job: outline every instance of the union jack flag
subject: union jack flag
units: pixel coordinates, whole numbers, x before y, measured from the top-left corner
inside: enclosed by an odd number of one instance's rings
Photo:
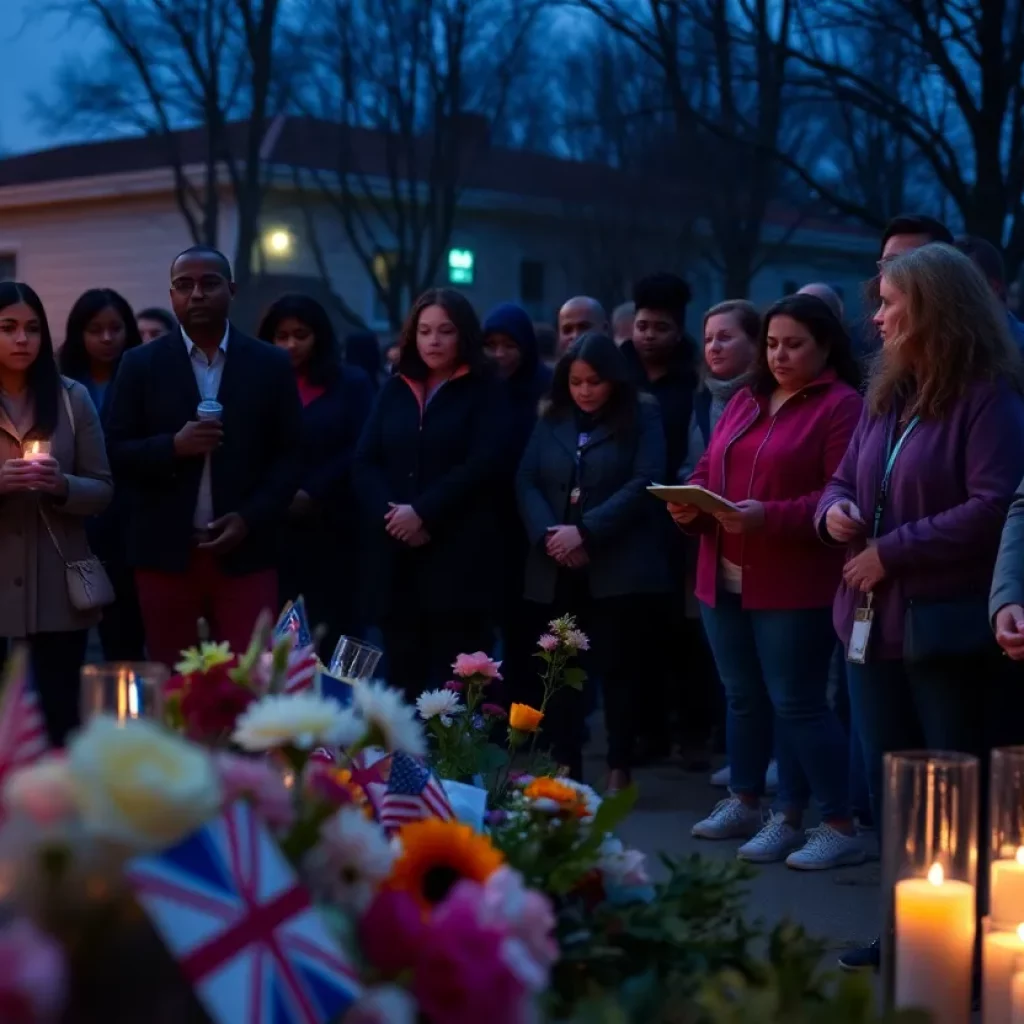
[[[46,752],[49,746],[45,725],[31,678],[28,653],[25,647],[16,645],[10,653],[4,674],[5,678],[0,704],[0,789],[6,779],[14,770],[35,762]],[[6,816],[0,808],[0,822]]]
[[[164,852],[133,858],[126,873],[134,892],[211,1017],[218,1024],[321,1024],[338,1019],[359,996],[360,986],[353,971],[282,854],[248,803],[240,801],[227,808],[221,816]]]
[[[455,816],[443,787],[430,768],[411,756],[397,751],[392,756],[386,792],[382,796],[378,810],[380,824],[385,830],[393,831],[408,823],[434,817],[447,821],[452,820]]]
[[[275,639],[279,639],[283,636],[291,634],[295,636],[295,644],[297,648],[310,647],[314,643],[303,596],[300,595],[295,602],[290,602],[284,607],[273,632]]]

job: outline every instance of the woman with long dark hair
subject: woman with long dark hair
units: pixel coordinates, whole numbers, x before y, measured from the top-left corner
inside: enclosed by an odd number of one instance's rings
[[[713,840],[741,838],[740,858],[761,863],[785,859],[790,867],[809,871],[864,861],[849,807],[848,750],[845,734],[827,699],[829,669],[836,642],[829,609],[842,573],[842,555],[820,544],[813,517],[819,499],[846,450],[860,414],[859,374],[844,327],[823,301],[810,295],[783,298],[765,313],[752,379],[727,405],[691,480],[732,503],[713,516],[690,506],[669,506],[676,523],[700,533],[696,595],[728,701],[727,744],[731,770],[731,795],[692,828],[695,836]],[[772,734],[763,724],[773,716],[776,724],[779,785],[776,809],[764,823],[762,811],[766,770],[772,755]],[[810,795],[820,802],[823,823],[805,838],[801,821]]]
[[[351,466],[355,447],[372,403],[373,391],[369,378],[362,370],[342,364],[335,330],[323,305],[306,295],[286,295],[272,304],[263,317],[257,336],[283,349],[291,359],[303,407],[302,438],[296,457],[302,464],[302,480],[291,506],[288,522],[278,531],[279,553],[277,570],[282,603],[303,594],[312,623],[327,627],[320,653],[327,661],[340,634],[359,635],[363,626],[359,606],[358,548],[355,539],[357,519],[352,512]]]
[[[26,284],[5,281],[0,284],[0,638],[8,649],[12,641],[25,641],[29,645],[36,688],[51,742],[59,747],[79,721],[79,673],[85,655],[88,631],[100,618],[99,608],[84,610],[73,605],[64,563],[86,560],[90,555],[85,527],[86,519],[101,512],[112,498],[111,478],[98,414],[84,385],[60,377],[45,311],[37,294]],[[49,445],[48,455],[37,451],[43,445]]]
[[[456,654],[490,649],[501,584],[502,538],[496,513],[496,494],[504,468],[507,425],[503,388],[484,362],[480,323],[469,301],[456,290],[432,289],[417,299],[402,330],[396,374],[383,384],[358,446],[353,469],[357,495],[366,516],[367,553],[372,569],[368,584],[389,661],[391,683],[413,697],[428,687],[444,685]]]
[[[549,400],[526,448],[517,477],[518,502],[530,544],[524,595],[534,606],[539,636],[547,619],[573,613],[592,640],[594,665],[603,681],[608,739],[608,789],[619,789],[629,781],[638,712],[643,705],[643,693],[635,688],[646,679],[654,686],[660,639],[649,636],[649,624],[658,620],[656,605],[664,602],[670,581],[657,504],[645,490],[664,473],[666,450],[658,404],[651,396],[639,396],[626,359],[611,338],[591,331],[574,342],[556,366]],[[554,758],[576,778],[581,774],[585,704],[580,693],[568,687],[558,692],[548,708],[547,734]],[[534,679],[529,674],[512,681],[527,700],[536,700]]]
[[[109,387],[125,352],[142,344],[136,318],[128,302],[118,293],[110,289],[90,289],[80,296],[69,313],[59,361],[63,375],[84,385],[102,419]],[[103,561],[115,591],[115,602],[105,608],[98,629],[105,658],[110,661],[139,661],[145,654],[145,634],[133,573],[126,555],[127,518],[130,513],[130,496],[124,487],[115,487],[114,499],[101,515],[91,518],[87,524],[89,543],[94,553]]]

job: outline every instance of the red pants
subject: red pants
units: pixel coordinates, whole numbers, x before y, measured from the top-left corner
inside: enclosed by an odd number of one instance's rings
[[[148,570],[136,570],[136,582],[145,630],[149,658],[173,667],[180,659],[182,651],[198,643],[197,621],[206,618],[212,640],[229,643],[233,652],[240,655],[247,649],[256,620],[265,608],[276,613],[278,598],[276,570],[266,570],[243,576],[228,576],[220,568],[216,556],[194,549],[185,573],[170,573]]]

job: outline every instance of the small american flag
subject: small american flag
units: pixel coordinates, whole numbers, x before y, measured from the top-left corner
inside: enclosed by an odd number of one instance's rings
[[[288,654],[284,685],[284,693],[292,693],[312,689],[315,685],[319,669],[319,662],[315,648],[311,646],[294,646]]]
[[[379,810],[379,821],[384,830],[393,831],[408,823],[434,817],[446,821],[453,820],[455,816],[442,785],[427,766],[411,756],[397,751],[392,757],[386,793],[381,798]]]
[[[49,746],[45,725],[31,679],[27,649],[16,645],[9,656],[5,672],[5,681],[0,702],[0,788],[12,771],[35,762],[46,752]]]
[[[285,635],[294,635],[296,647],[307,647],[314,643],[303,596],[300,595],[295,602],[289,602],[283,610],[273,631],[274,637],[278,639]]]

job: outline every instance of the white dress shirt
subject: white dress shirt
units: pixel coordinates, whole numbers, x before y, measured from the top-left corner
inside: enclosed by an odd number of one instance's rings
[[[207,356],[189,337],[182,326],[181,331],[190,360],[198,388],[201,400],[217,400],[225,365],[230,329],[229,324],[211,362]],[[204,463],[193,520],[194,527],[199,530],[206,530],[214,518],[212,487],[211,457],[207,454]]]

